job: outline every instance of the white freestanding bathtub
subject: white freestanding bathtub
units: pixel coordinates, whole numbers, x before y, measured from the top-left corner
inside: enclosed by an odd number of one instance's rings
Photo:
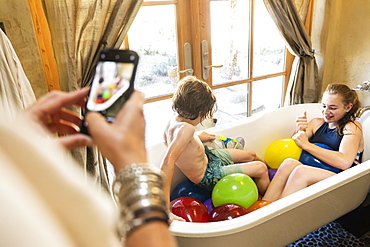
[[[364,200],[369,192],[370,182],[370,161],[364,161],[363,163],[286,197],[248,214],[231,220],[208,223],[195,223],[174,221],[171,225],[170,230],[177,239],[179,246],[186,247],[210,246],[214,247],[229,246],[269,246],[286,246],[316,229],[336,219],[358,207]],[[295,128],[295,117],[306,111],[309,119],[316,116],[321,116],[320,104],[304,104],[285,107],[258,117],[252,117],[243,122],[231,127],[218,126],[205,131],[233,138],[240,136],[246,140],[245,149],[253,149],[259,157],[264,158],[264,153],[268,145],[275,140],[282,138],[290,138]],[[365,145],[364,160],[368,160],[370,156],[370,111],[364,113],[360,120],[364,128]],[[149,162],[159,165],[167,147],[162,142],[148,148]],[[179,169],[175,169],[175,174],[172,183],[172,188],[186,179]]]

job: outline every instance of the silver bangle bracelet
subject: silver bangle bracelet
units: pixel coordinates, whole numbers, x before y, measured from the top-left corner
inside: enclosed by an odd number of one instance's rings
[[[118,225],[118,230],[121,236],[125,237],[130,232],[142,225],[155,221],[161,221],[169,224],[168,209],[163,193],[164,179],[164,174],[161,169],[150,164],[144,163],[134,164],[119,171],[113,184],[113,192],[116,201],[120,209],[121,217],[120,222]]]

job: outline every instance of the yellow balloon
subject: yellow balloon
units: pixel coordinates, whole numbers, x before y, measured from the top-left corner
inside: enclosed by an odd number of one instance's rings
[[[265,152],[265,161],[269,167],[273,169],[277,169],[283,161],[287,158],[292,158],[298,160],[299,160],[302,150],[302,149],[297,146],[295,142],[292,138],[282,138],[284,139],[279,139],[271,143],[267,148]]]

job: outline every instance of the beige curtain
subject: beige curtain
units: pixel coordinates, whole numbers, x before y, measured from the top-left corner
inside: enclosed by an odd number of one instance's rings
[[[89,86],[92,78],[98,56],[101,50],[106,47],[112,48],[113,47],[118,48],[122,42],[129,28],[141,5],[143,0],[42,0],[46,17],[48,22],[52,38],[52,42],[54,50],[60,77],[60,83],[62,91],[72,91],[82,87]],[[97,184],[108,186],[107,171],[105,161],[96,148],[74,150],[72,153],[75,158],[85,169],[95,176]]]
[[[264,0],[267,9],[282,35],[286,41],[290,52],[296,56],[293,63],[292,72],[289,81],[287,92],[285,98],[285,105],[290,105],[294,104],[318,102],[320,90],[318,79],[318,70],[311,43],[310,38],[307,33],[304,26],[304,22],[306,18],[310,0]]]

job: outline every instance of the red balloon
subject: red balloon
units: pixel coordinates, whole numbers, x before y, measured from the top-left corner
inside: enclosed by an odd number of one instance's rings
[[[219,221],[228,220],[239,217],[248,213],[246,209],[243,207],[239,205],[235,204],[224,204],[215,208],[209,213],[208,220],[210,222],[214,222]]]
[[[248,213],[249,213],[265,206],[271,203],[271,202],[264,200],[258,200],[247,209]]]
[[[208,211],[206,207],[200,200],[190,197],[180,197],[171,201],[170,206],[172,213],[180,217],[181,217],[188,222],[207,222],[208,220]]]

